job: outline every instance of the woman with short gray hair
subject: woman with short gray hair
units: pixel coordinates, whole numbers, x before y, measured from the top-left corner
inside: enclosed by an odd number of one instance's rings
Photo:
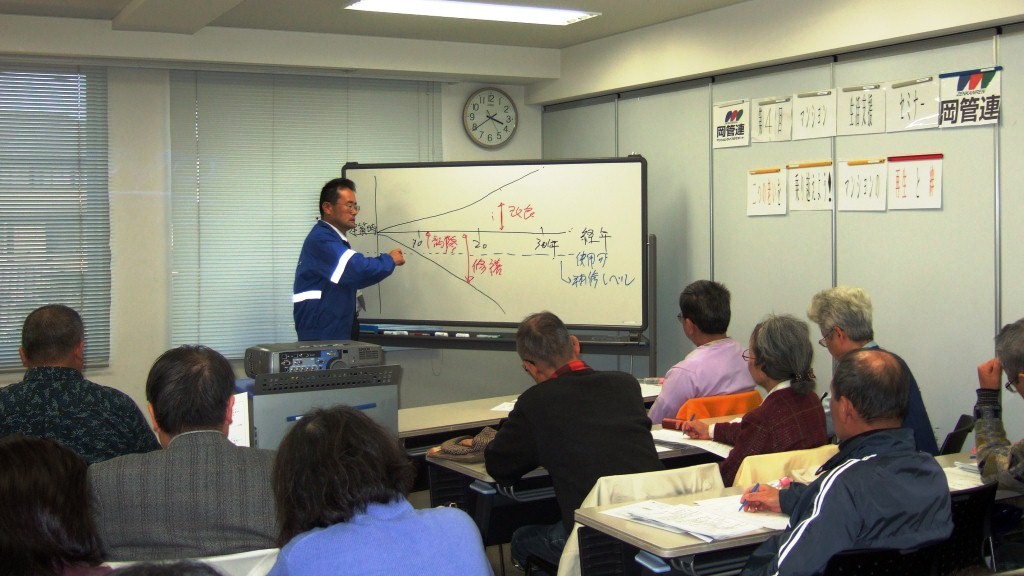
[[[748,413],[737,423],[721,423],[709,425],[699,421],[685,423],[684,430],[691,437],[714,440],[732,445],[733,449],[719,467],[724,483],[730,487],[745,456],[819,447],[827,442],[824,411],[814,391],[815,383],[812,367],[813,352],[807,324],[791,315],[770,315],[754,328],[750,338],[749,349],[742,354],[755,383],[765,389],[766,397],[761,405]]]

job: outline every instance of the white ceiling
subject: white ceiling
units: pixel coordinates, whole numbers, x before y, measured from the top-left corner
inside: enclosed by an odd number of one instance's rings
[[[344,10],[353,0],[0,0],[0,19],[4,14],[109,20],[113,30],[163,32],[192,35],[207,26],[433,40],[545,48],[562,48],[738,3],[745,0],[501,0],[474,0],[482,2],[579,9],[600,12],[602,16],[567,26],[546,26],[383,14]]]

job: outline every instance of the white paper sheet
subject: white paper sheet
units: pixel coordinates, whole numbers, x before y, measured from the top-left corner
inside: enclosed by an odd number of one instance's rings
[[[684,445],[697,447],[726,459],[733,446],[711,440],[701,440],[689,438],[685,433],[675,430],[662,429],[660,430],[652,430],[652,436],[654,437],[656,444],[660,443],[680,447]]]
[[[641,395],[645,398],[652,397],[656,397],[660,394],[661,390],[661,386],[657,385],[640,383]]]
[[[783,513],[761,512],[756,513],[740,511],[741,500],[742,496],[735,495],[697,501],[695,505],[709,510],[724,517],[737,519],[749,523],[755,524],[761,527],[774,530],[785,530],[789,524],[789,516]]]
[[[961,467],[962,462],[956,462],[954,466],[942,469],[946,475],[950,491],[954,491],[977,487],[983,484],[980,473],[977,469],[976,465],[971,465],[972,470]]]
[[[758,530],[760,526],[740,518],[726,517],[707,508],[685,505],[670,505],[655,501],[642,501],[602,512],[610,515],[676,532],[684,531],[706,541],[726,539],[750,533]]]
[[[504,402],[496,406],[491,409],[492,411],[509,412],[514,408],[515,401],[507,401],[509,402]]]
[[[250,429],[249,400],[247,392],[241,392],[234,395],[234,402],[232,412],[232,420],[228,432],[228,439],[237,446],[250,447],[251,445]]]

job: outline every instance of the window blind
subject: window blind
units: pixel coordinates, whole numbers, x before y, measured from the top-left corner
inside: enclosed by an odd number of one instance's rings
[[[339,176],[344,162],[420,162],[441,160],[440,85],[427,82],[192,71],[174,71],[171,76],[172,210],[171,217],[171,328],[173,345],[199,342],[236,359],[252,344],[295,341],[291,296],[295,267],[303,240],[317,219],[319,190],[327,180]]]
[[[88,366],[106,365],[110,356],[110,265],[107,120],[107,82],[105,68],[66,66],[32,66],[0,63],[0,369],[21,369],[19,349],[23,320],[34,308],[51,303],[67,304],[82,315],[86,331],[86,362]]]

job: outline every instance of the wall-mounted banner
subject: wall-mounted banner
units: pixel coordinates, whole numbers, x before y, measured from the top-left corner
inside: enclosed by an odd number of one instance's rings
[[[746,211],[748,216],[785,215],[787,211],[786,176],[786,170],[779,168],[764,168],[764,169],[749,170],[747,178]]]
[[[886,207],[887,166],[884,158],[839,161],[837,168],[837,210],[842,211],[885,211]]]
[[[921,209],[942,209],[942,154],[924,154],[908,156],[894,156],[888,158],[888,210]]]
[[[837,135],[851,135],[880,133],[885,132],[886,110],[886,95],[880,84],[872,84],[859,86],[845,87],[838,92]]]
[[[730,102],[719,103],[713,104],[713,149],[722,148],[746,146],[750,144],[750,100],[738,100]]]
[[[787,141],[791,140],[792,126],[792,100],[789,96],[781,98],[775,98],[763,99],[756,102],[754,113],[755,117],[752,123],[752,141],[756,143]]]
[[[1001,66],[982,69],[940,74],[941,95],[940,112],[940,126],[944,128],[993,124],[999,122],[1001,106]]]
[[[834,194],[834,190],[831,161],[819,161],[787,165],[787,183],[789,210],[796,211],[832,210]]]
[[[929,76],[916,79],[892,82],[886,90],[886,132],[894,132],[934,128],[938,128],[939,92],[939,82],[937,77]]]
[[[835,89],[796,94],[793,100],[793,128],[792,139],[796,140],[827,137],[834,137],[836,133],[837,98]]]

